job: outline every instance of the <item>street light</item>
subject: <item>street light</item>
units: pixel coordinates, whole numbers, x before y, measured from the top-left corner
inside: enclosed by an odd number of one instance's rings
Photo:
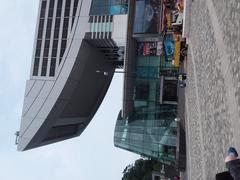
[[[17,146],[18,142],[20,133],[21,132],[17,131],[15,133],[16,138],[15,139],[15,143]]]
[[[96,73],[103,73],[104,76],[108,76],[109,74],[110,73],[106,71],[96,70]],[[114,73],[123,73],[123,74],[127,72],[125,71],[114,71]]]

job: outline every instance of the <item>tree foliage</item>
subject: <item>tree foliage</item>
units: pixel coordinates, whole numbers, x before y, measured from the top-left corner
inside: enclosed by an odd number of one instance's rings
[[[130,165],[129,165],[124,169],[123,174],[122,180],[151,180],[152,176],[152,171],[159,171],[161,167],[161,163],[158,163],[160,162],[153,160],[149,160],[140,159],[136,160],[134,164]]]

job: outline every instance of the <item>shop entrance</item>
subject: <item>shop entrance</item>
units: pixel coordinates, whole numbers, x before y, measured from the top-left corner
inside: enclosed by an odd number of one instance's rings
[[[161,76],[161,80],[160,95],[160,103],[163,104],[177,104],[177,92],[178,82],[176,78],[174,77],[167,77]]]

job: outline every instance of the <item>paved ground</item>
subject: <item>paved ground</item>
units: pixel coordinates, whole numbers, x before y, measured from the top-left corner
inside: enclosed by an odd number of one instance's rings
[[[188,74],[188,79],[186,91],[186,112],[187,154],[187,180],[214,180],[216,173],[225,170],[224,159],[227,148],[231,145],[236,147],[240,150],[240,58],[240,0],[194,0],[191,5],[190,22],[189,49],[187,62],[185,67]]]

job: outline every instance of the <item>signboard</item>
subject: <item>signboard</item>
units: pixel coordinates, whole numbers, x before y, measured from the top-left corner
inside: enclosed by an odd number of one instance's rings
[[[160,56],[163,52],[163,47],[162,42],[141,42],[143,43],[139,43],[138,46],[138,55],[143,56]]]

